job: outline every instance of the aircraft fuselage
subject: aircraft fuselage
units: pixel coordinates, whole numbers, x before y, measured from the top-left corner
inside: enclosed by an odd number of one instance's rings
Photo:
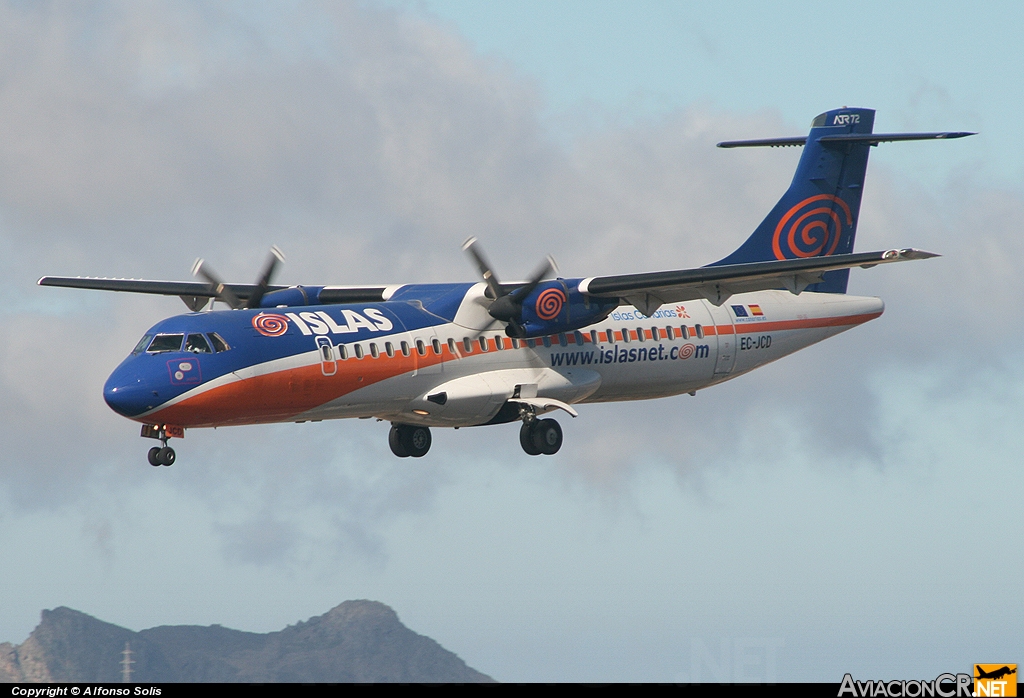
[[[602,321],[580,330],[530,339],[511,340],[480,308],[483,284],[464,284],[460,289],[444,284],[445,296],[458,295],[458,303],[387,302],[192,313],[166,319],[146,333],[172,349],[157,352],[142,345],[111,374],[103,393],[112,409],[139,422],[190,428],[373,416],[397,423],[456,427],[511,421],[520,415],[509,411],[508,400],[523,397],[549,398],[567,404],[645,399],[690,393],[727,380],[882,315],[881,299],[834,294],[765,291],[735,295],[720,307],[702,299],[664,305],[649,318],[628,305],[616,309]],[[217,352],[218,338],[230,348]]]

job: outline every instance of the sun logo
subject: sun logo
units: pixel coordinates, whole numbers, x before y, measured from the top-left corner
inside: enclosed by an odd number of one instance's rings
[[[275,337],[283,335],[288,330],[288,317],[279,314],[267,313],[260,313],[252,318],[252,324],[255,330],[266,337]]]
[[[775,229],[772,241],[772,249],[777,260],[831,255],[837,248],[844,226],[851,226],[853,222],[850,207],[841,199],[835,195],[821,194],[807,198],[790,208],[780,220]]]
[[[549,288],[539,294],[536,303],[535,308],[537,316],[542,320],[548,321],[553,320],[559,315],[567,299],[563,291],[557,288]]]

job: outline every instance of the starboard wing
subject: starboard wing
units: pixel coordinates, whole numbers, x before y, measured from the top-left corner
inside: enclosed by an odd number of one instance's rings
[[[785,289],[798,294],[811,285],[820,282],[823,273],[856,267],[868,268],[881,264],[937,257],[937,254],[911,248],[882,251],[704,267],[692,269],[585,278],[579,285],[580,292],[597,297],[618,297],[622,303],[631,304],[649,316],[663,304],[703,298],[721,306],[732,294],[771,289]]]

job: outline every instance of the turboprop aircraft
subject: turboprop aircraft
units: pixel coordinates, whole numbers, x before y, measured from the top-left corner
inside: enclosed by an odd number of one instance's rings
[[[225,283],[200,259],[192,270],[202,281],[187,282],[43,276],[40,285],[181,296],[191,312],[166,319],[151,327],[104,384],[104,399],[114,411],[142,424],[142,435],[161,441],[148,452],[151,465],[172,465],[176,454],[167,441],[191,428],[348,418],[373,418],[391,423],[389,446],[397,457],[422,457],[431,446],[431,427],[468,427],[521,421],[520,444],[528,455],[555,454],[562,444],[562,428],[547,414],[558,409],[576,417],[575,404],[657,398],[695,392],[725,381],[882,315],[884,304],[879,298],[846,295],[849,269],[937,256],[914,248],[855,253],[853,249],[870,146],[884,142],[960,138],[967,132],[873,134],[874,110],[844,107],[816,116],[807,136],[718,143],[719,147],[800,146],[804,149],[789,189],[747,240],[730,256],[700,268],[583,278],[558,277],[549,258],[527,281],[501,284],[474,238],[463,245],[483,276],[477,283],[286,287],[270,283],[282,256],[275,247],[256,284]],[[216,300],[230,309],[212,310]]]

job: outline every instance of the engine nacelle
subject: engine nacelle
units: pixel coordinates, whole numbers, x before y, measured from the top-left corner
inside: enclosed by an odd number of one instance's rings
[[[522,323],[526,337],[537,337],[580,329],[601,321],[618,305],[618,299],[595,298],[581,293],[577,290],[581,280],[556,279],[539,284],[522,303]]]

